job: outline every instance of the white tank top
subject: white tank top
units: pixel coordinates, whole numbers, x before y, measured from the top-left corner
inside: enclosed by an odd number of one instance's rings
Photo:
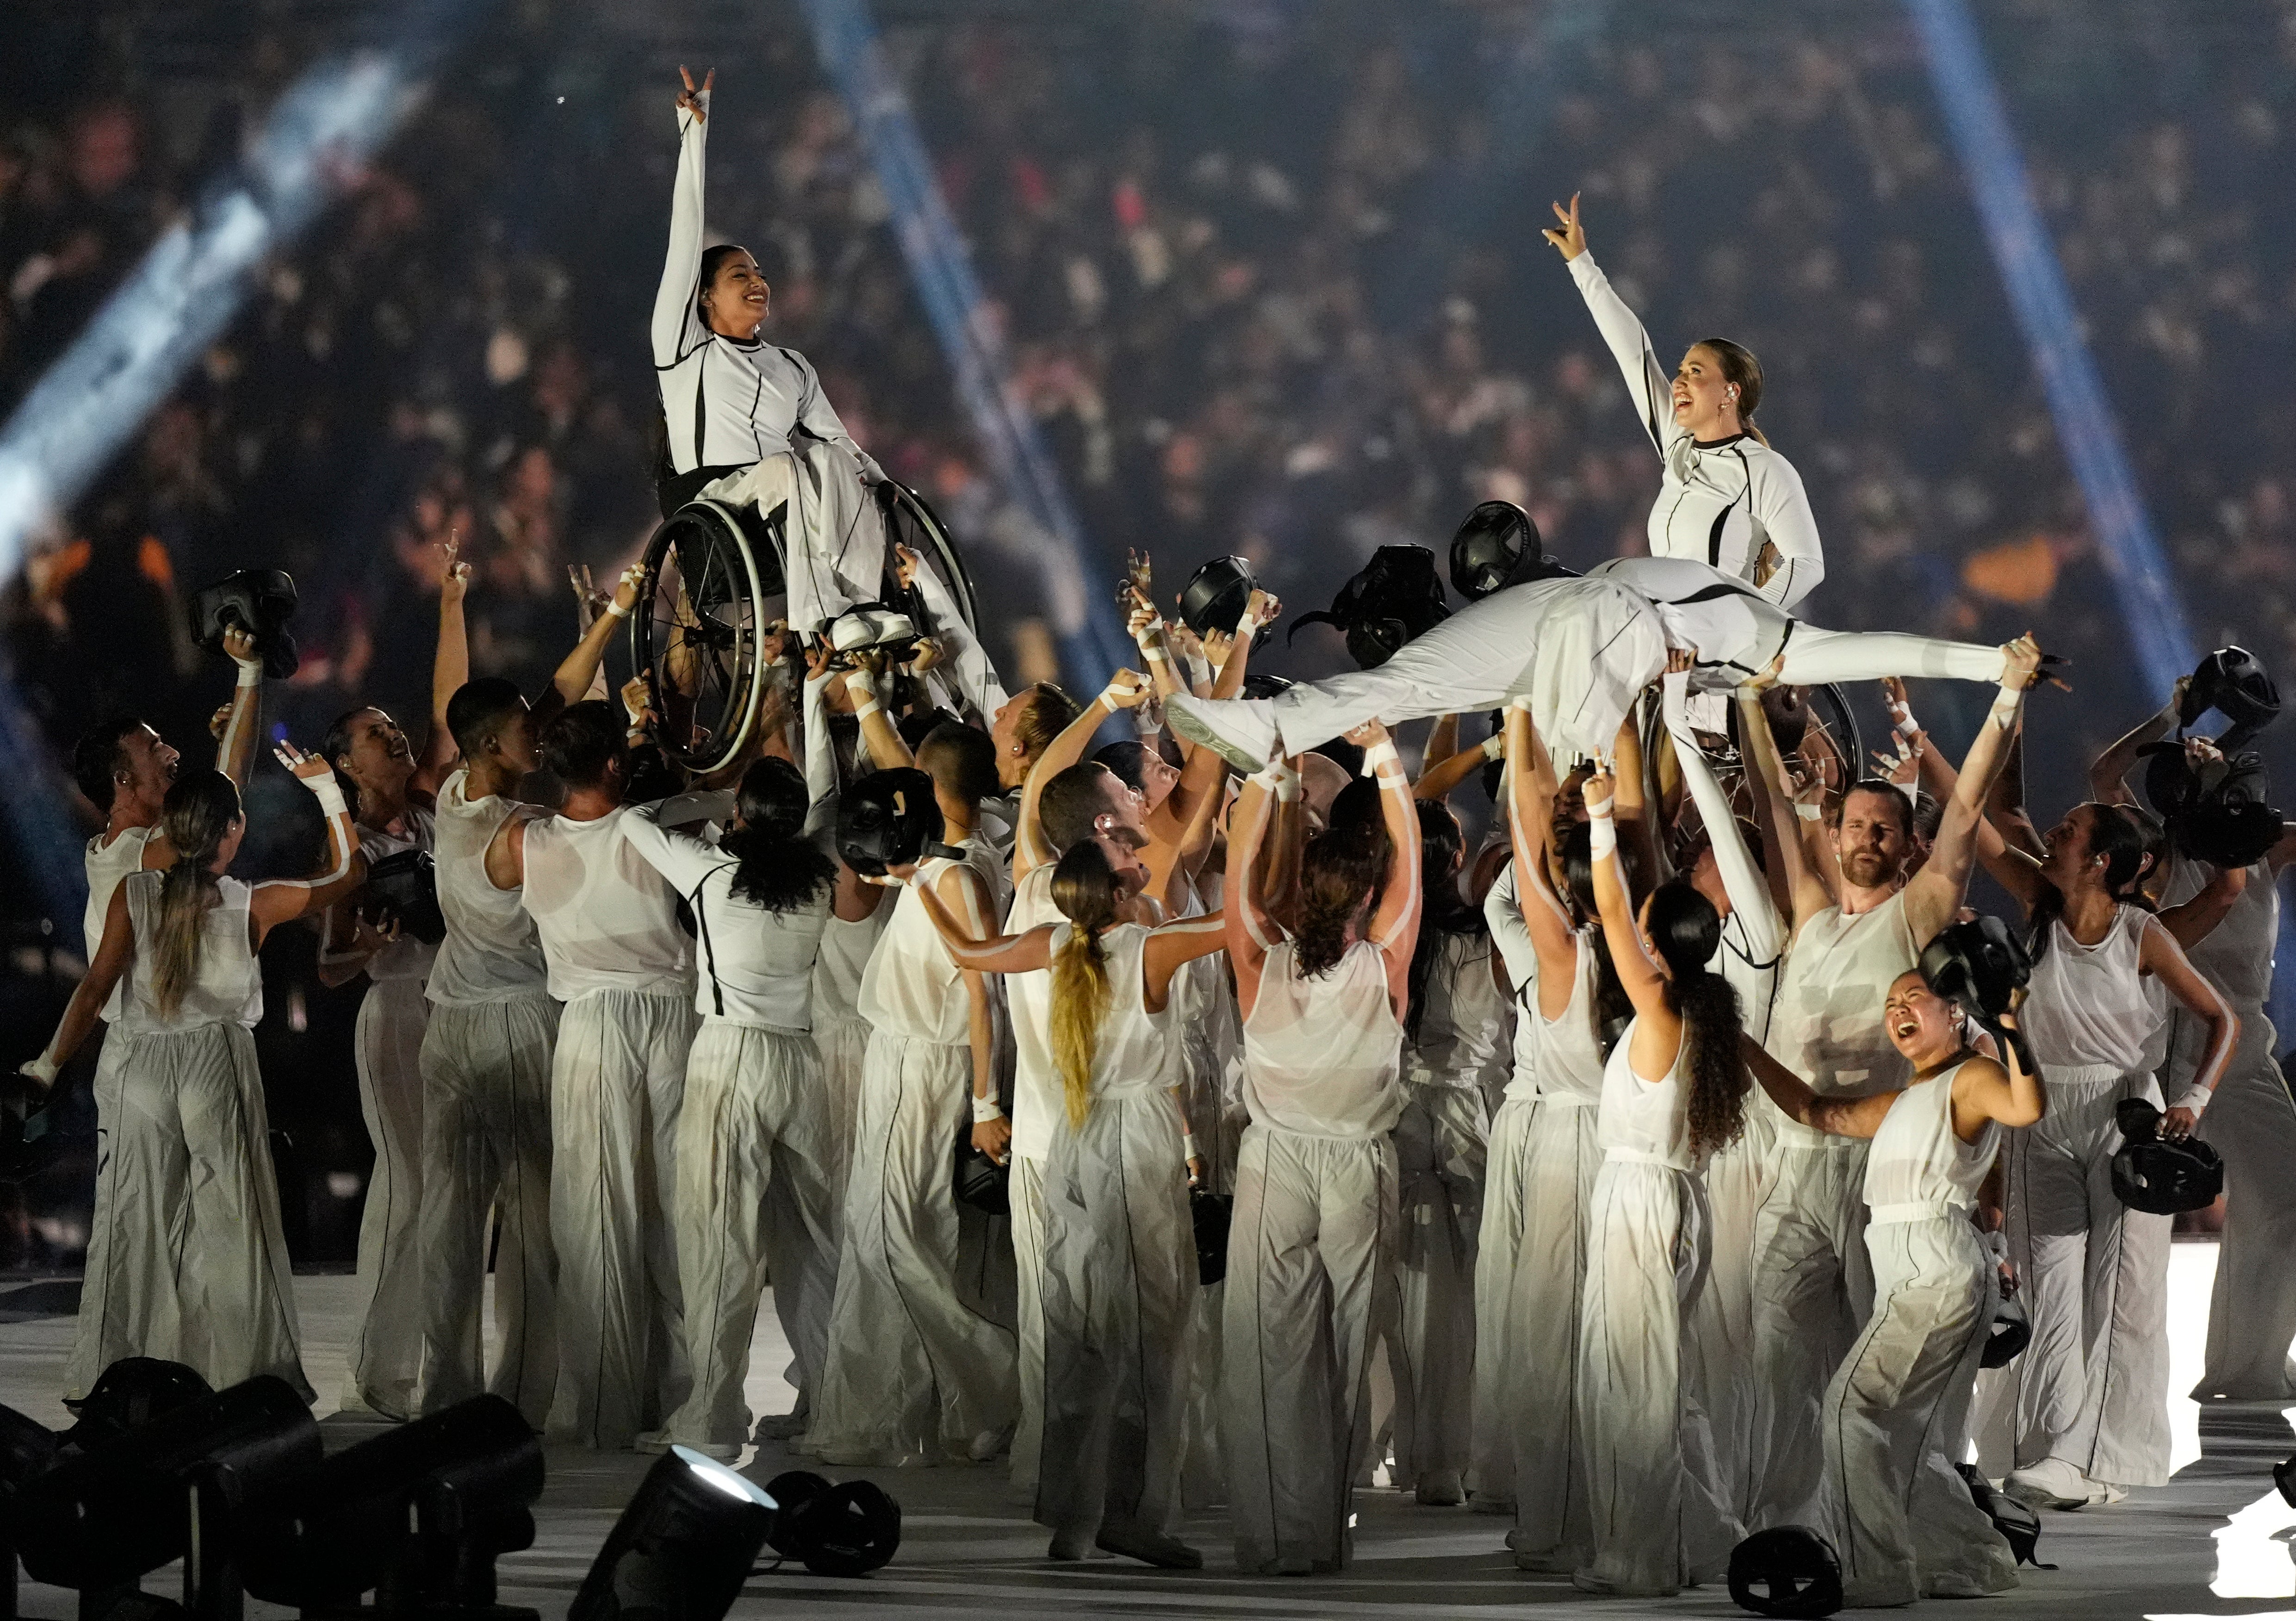
[[[2260,861],[2248,869],[2248,883],[2222,921],[2186,954],[2193,965],[2227,998],[2245,1020],[2252,1010],[2260,1010],[2269,999],[2277,937],[2278,894],[2268,862]],[[2181,858],[2173,864],[2161,898],[2164,910],[2196,896],[2211,875],[2211,869]]]
[[[1630,1055],[1635,1024],[1631,1022],[1612,1050],[1602,1073],[1596,1140],[1608,1157],[1652,1160],[1690,1174],[1699,1169],[1690,1152],[1686,1118],[1687,1096],[1685,1075],[1690,1047],[1686,1027],[1672,1066],[1662,1080],[1647,1081],[1633,1070]]]
[[[535,920],[546,962],[550,995],[567,1003],[589,993],[611,990],[685,998],[693,993],[693,943],[676,920],[676,894],[623,835],[621,823],[630,808],[623,806],[594,821],[572,821],[562,815],[537,821],[525,831],[523,905]]]
[[[1144,946],[1151,930],[1141,923],[1119,923],[1101,936],[1111,994],[1100,1027],[1090,1087],[1095,1100],[1137,1097],[1168,1091],[1176,1078],[1172,1067],[1178,1050],[1168,1004],[1164,1013],[1152,1014],[1145,1008]],[[1056,956],[1074,933],[1074,926],[1063,920],[1052,936],[1051,946]],[[1064,1086],[1056,1067],[1053,1070],[1053,1089],[1064,1119],[1066,1104]]]
[[[251,1028],[260,1020],[263,1009],[260,965],[250,940],[250,885],[228,876],[217,879],[219,900],[203,917],[200,965],[194,980],[172,1017],[161,1014],[153,987],[163,873],[153,872],[130,874],[123,882],[134,937],[134,953],[120,982],[121,997],[114,1028],[128,1036],[177,1033],[215,1025],[236,1024]]]
[[[430,809],[410,806],[405,815],[405,834],[394,834],[359,824],[356,829],[360,843],[360,850],[371,865],[384,857],[409,850],[433,850],[435,817]],[[365,971],[373,981],[423,979],[429,976],[439,946],[407,936],[380,949],[367,962]]]
[[[1891,1106],[1868,1146],[1863,1195],[1877,1224],[1943,1214],[1939,1207],[1970,1209],[1998,1150],[2003,1130],[1998,1122],[1988,1121],[1976,1143],[1963,1143],[1952,1126],[1951,1086],[1960,1065],[1909,1085]]]
[[[1444,933],[1436,943],[1437,955],[1429,973],[1418,1039],[1405,1052],[1406,1076],[1414,1084],[1485,1090],[1510,1058],[1506,1037],[1507,1000],[1492,977],[1490,937],[1480,931],[1472,934]]]
[[[472,801],[466,798],[468,771],[457,769],[440,785],[433,831],[439,902],[447,924],[447,936],[439,944],[427,987],[428,999],[442,1004],[475,1005],[546,994],[547,970],[534,922],[521,903],[520,889],[497,888],[485,872],[485,854],[502,827],[514,815],[532,813],[497,794]]]
[[[1403,1030],[1389,996],[1386,952],[1369,941],[1356,941],[1324,976],[1304,977],[1297,968],[1295,942],[1286,937],[1267,953],[1257,998],[1243,1023],[1245,1093],[1253,1121],[1302,1134],[1351,1139],[1384,1134],[1392,1128],[1406,1101],[1398,1081]]]
[[[2165,1017],[2162,988],[2140,974],[2141,941],[2152,915],[2140,908],[2122,904],[2103,939],[2090,947],[2079,945],[2061,921],[2052,924],[2047,949],[2035,964],[2020,1023],[2034,1058],[2049,1079],[2098,1081],[2114,1079],[2143,1069],[2149,1040]]]
[[[1852,916],[1830,907],[1810,919],[1790,947],[1780,981],[1767,1045],[1771,1053],[1821,1095],[1859,1097],[1903,1089],[1912,1069],[1889,1039],[1882,1014],[1890,985],[1918,963],[1902,890],[1876,908]],[[1836,1141],[1793,1120],[1781,1120],[1782,1137],[1822,1147]]]
[[[1584,1104],[1597,1102],[1605,1096],[1607,1069],[1596,1026],[1596,1002],[1600,964],[1590,929],[1578,930],[1576,938],[1576,964],[1570,1000],[1563,1014],[1553,1021],[1543,1018],[1535,997],[1526,1004],[1540,1034],[1537,1060],[1539,1097]]]
[[[870,1024],[897,1036],[952,1045],[964,1045],[969,1040],[970,1003],[958,969],[911,887],[898,892],[891,916],[865,971],[858,1006]],[[987,905],[959,919],[976,937],[983,937],[1004,905],[1004,871],[990,847],[976,839],[955,847],[964,852],[963,864],[980,876]],[[944,857],[931,857],[919,864],[914,885],[937,884],[944,873],[960,864]]]
[[[1048,1155],[1056,1123],[1065,1106],[1062,1085],[1051,1054],[1049,1022],[1050,975],[1046,970],[1005,975],[1004,987],[1012,1022],[1015,1054],[1012,1148],[1022,1157],[1040,1160]],[[1004,931],[1014,936],[1063,919],[1050,897],[1054,863],[1042,863],[1034,868],[1015,886]]]
[[[1485,899],[1485,917],[1514,989],[1511,1069],[1504,1089],[1504,1101],[1524,1101],[1536,1096],[1540,1022],[1537,1011],[1538,958],[1521,911],[1514,864],[1511,860],[1499,873]]]
[[[1708,967],[1722,976],[1738,995],[1742,1031],[1759,1044],[1766,1044],[1773,1021],[1785,954],[1784,948],[1759,957],[1750,945],[1745,924],[1735,909],[1722,920],[1722,940]]]
[[[868,960],[895,908],[895,896],[884,896],[869,917],[857,921],[839,919],[832,913],[825,925],[813,973],[812,999],[816,1019],[858,1020],[861,986]]]
[[[160,833],[158,827],[127,828],[107,844],[101,834],[87,840],[84,857],[89,897],[84,913],[85,960],[93,964],[101,945],[111,900],[123,879],[140,870],[146,847]],[[116,987],[101,1016],[107,1019],[117,1019],[121,1004],[121,990]]]

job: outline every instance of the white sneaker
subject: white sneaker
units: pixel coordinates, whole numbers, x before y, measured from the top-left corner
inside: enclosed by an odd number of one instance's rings
[[[1209,700],[1188,694],[1173,694],[1164,700],[1166,718],[1172,729],[1192,742],[1212,749],[1242,772],[1253,773],[1266,767],[1280,750],[1280,738],[1272,716],[1272,703],[1263,700]]]
[[[2076,1510],[2120,1501],[2127,1494],[2111,1486],[2095,1481],[2066,1460],[2053,1456],[2034,1466],[2015,1470],[2004,1480],[2003,1493],[2035,1510]]]
[[[916,634],[913,622],[905,615],[881,607],[863,606],[848,610],[831,623],[828,633],[832,651],[842,653],[914,638]]]

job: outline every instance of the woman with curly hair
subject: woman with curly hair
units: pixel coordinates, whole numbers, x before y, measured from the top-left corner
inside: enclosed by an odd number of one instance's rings
[[[1350,732],[1380,785],[1384,829],[1343,825],[1316,837],[1299,859],[1297,917],[1280,919],[1268,909],[1289,875],[1257,872],[1273,797],[1297,792],[1296,773],[1253,777],[1235,811],[1227,863],[1226,928],[1244,1033],[1243,1086],[1252,1116],[1239,1152],[1223,1320],[1222,1429],[1238,1565],[1247,1572],[1297,1574],[1339,1569],[1348,1561],[1352,1466],[1369,1437],[1368,1355],[1375,1325],[1390,1319],[1398,1171],[1390,1134],[1405,1105],[1399,1064],[1422,902],[1420,838],[1409,782],[1385,728],[1374,721]]]
[[[1681,880],[1658,887],[1636,914],[1624,884],[1612,808],[1616,784],[1605,765],[1585,782],[1596,901],[1613,962],[1636,1016],[1606,1060],[1596,1133],[1603,1156],[1592,1191],[1576,1395],[1591,1509],[1592,1557],[1573,1574],[1578,1587],[1602,1593],[1661,1595],[1721,1575],[1741,1529],[1725,1508],[1703,1416],[1698,1410],[1682,1355],[1687,1312],[1703,1281],[1709,1237],[1701,1173],[1709,1156],[1739,1137],[1747,1085],[1737,994],[1707,966],[1720,943],[1720,919],[1707,898]]]

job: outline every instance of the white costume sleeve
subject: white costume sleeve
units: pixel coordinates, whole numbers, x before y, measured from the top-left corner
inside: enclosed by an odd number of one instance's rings
[[[706,121],[679,109],[680,150],[673,193],[668,250],[651,323],[651,337],[654,364],[658,369],[675,365],[699,340],[700,320],[695,303],[702,251]]]
[[[947,585],[922,560],[914,579],[931,618],[931,633],[940,640],[947,655],[947,673],[951,676],[950,684],[963,702],[973,706],[985,720],[991,718],[1010,700],[987,653],[965,623]]]
[[[1636,315],[1615,291],[1590,254],[1583,251],[1568,266],[1597,327],[1622,372],[1636,408],[1656,450],[1663,456],[1668,444],[1680,435],[1672,420],[1671,374],[1660,364],[1644,329]]]
[[[834,827],[840,789],[824,688],[826,680],[805,680],[802,700],[803,768],[811,804],[803,836],[814,839]]]
[[[1757,587],[1763,595],[1789,610],[1821,582],[1824,575],[1823,547],[1800,473],[1782,456],[1772,454],[1759,458],[1761,472],[1753,492],[1757,529],[1779,553],[1781,562],[1768,580]]]
[[[1746,947],[1758,963],[1774,960],[1784,947],[1787,934],[1765,879],[1744,842],[1742,832],[1725,792],[1692,734],[1686,716],[1687,675],[1679,673],[1664,677],[1663,716],[1677,744],[1676,755],[1685,783],[1708,832],[1726,891],[1743,931]]]
[[[666,808],[677,806],[680,800],[675,798],[633,808],[632,813],[619,819],[622,836],[681,896],[691,896],[711,870],[728,864],[730,858],[699,835],[663,826],[660,818]]]
[[[1514,991],[1520,994],[1525,987],[1535,983],[1538,966],[1537,952],[1521,911],[1517,886],[1516,865],[1512,860],[1502,871],[1486,896],[1484,914]]]

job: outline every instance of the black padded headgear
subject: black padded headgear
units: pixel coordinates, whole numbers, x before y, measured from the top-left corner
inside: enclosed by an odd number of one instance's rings
[[[2231,728],[2217,741],[2227,755],[2265,728],[2279,713],[2281,702],[2276,684],[2252,653],[2236,645],[2229,645],[2209,653],[2195,668],[2178,711],[2180,727],[2191,727],[2202,713],[2213,708],[2232,723]]]
[[[2033,1336],[2030,1314],[2021,1302],[2013,1296],[1998,1300],[1980,1359],[1982,1367],[1997,1369],[2008,1365],[2026,1348]]]
[[[1343,631],[1349,652],[1361,668],[1369,669],[1383,664],[1406,643],[1443,621],[1450,611],[1435,569],[1432,552],[1423,546],[1405,544],[1381,546],[1371,560],[1342,585],[1329,611],[1308,613],[1293,621],[1291,636],[1307,624],[1325,623]]]
[[[2027,951],[2001,919],[1988,915],[1947,926],[1922,953],[1918,970],[1932,992],[1962,1006],[1972,1017],[1989,1022],[2007,1010],[2013,993],[2030,980],[2032,967]]]
[[[1230,554],[1201,564],[1184,586],[1179,598],[1180,618],[1201,638],[1213,632],[1232,634],[1243,614],[1257,586],[1256,576],[1248,560]],[[1272,637],[1272,628],[1262,625],[1253,644],[1256,649]]]
[[[1726,1573],[1729,1596],[1742,1609],[1765,1616],[1792,1618],[1824,1617],[1841,1609],[1844,1594],[1840,1561],[1827,1539],[1808,1527],[1789,1524],[1758,1532],[1739,1543],[1732,1551]]]
[[[298,604],[298,592],[291,576],[281,570],[242,570],[193,592],[189,606],[193,636],[198,645],[211,651],[220,650],[225,630],[235,626],[252,632],[266,679],[283,680],[293,676],[299,666],[297,643],[285,628]]]
[[[2194,1137],[2171,1141],[2157,1134],[2161,1112],[2144,1098],[2124,1098],[2116,1107],[2116,1121],[2124,1141],[2110,1164],[2114,1196],[2132,1208],[2152,1214],[2174,1215],[2207,1207],[2223,1191],[2223,1164],[2215,1148]]]
[[[1521,506],[1505,500],[1490,500],[1476,505],[1455,535],[1449,551],[1449,572],[1452,585],[1469,601],[1480,600],[1510,585],[1533,579],[1573,573],[1544,552],[1543,540],[1533,520]]]
[[[836,844],[840,856],[855,872],[869,877],[883,877],[889,866],[914,863],[941,839],[945,825],[931,775],[912,766],[873,773],[845,790],[839,802]]]

